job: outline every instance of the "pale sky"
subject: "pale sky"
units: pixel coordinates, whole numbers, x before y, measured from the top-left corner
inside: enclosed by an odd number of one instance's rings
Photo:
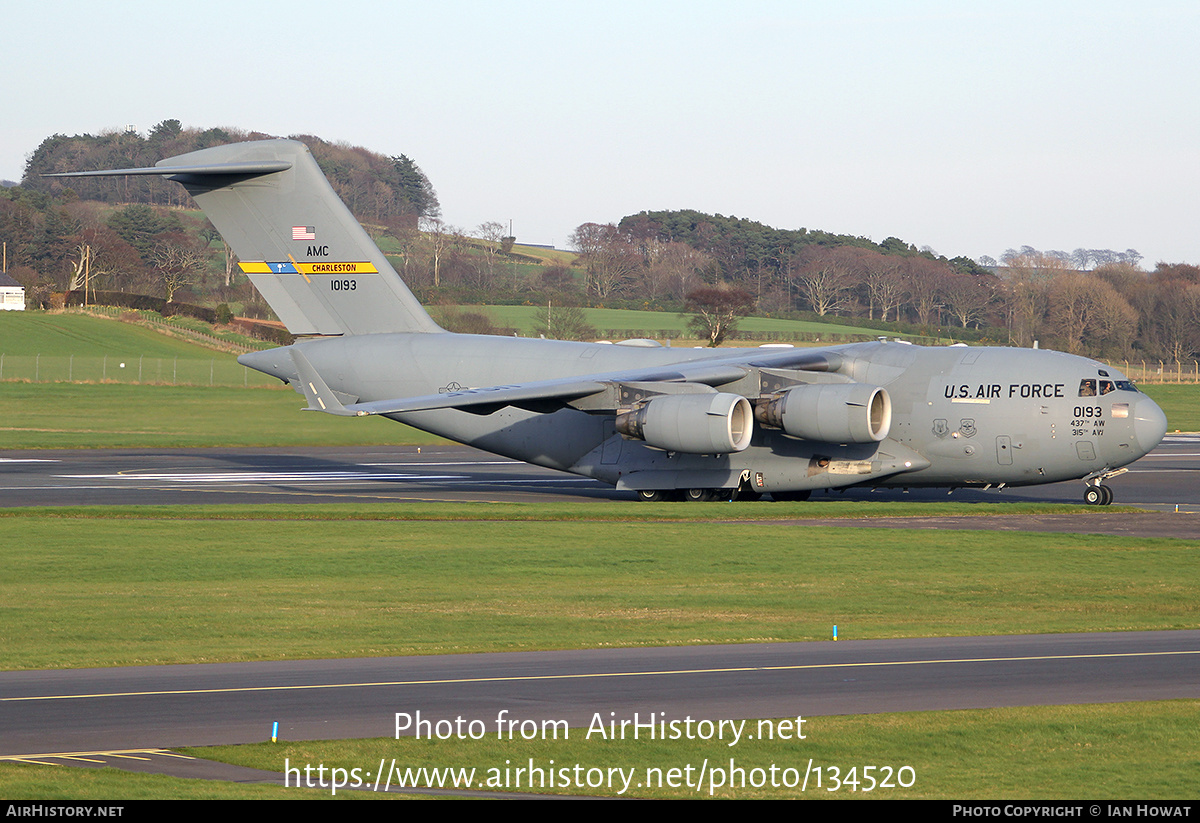
[[[470,230],[484,221],[512,222],[519,241],[565,246],[572,230],[582,222],[611,222],[636,211],[687,208],[748,218],[781,228],[805,227],[882,239],[891,235],[949,256],[1000,256],[1008,247],[1138,249],[1150,268],[1157,261],[1200,263],[1196,199],[1200,184],[1200,6],[1186,0],[1031,2],[757,2],[395,2],[83,2],[8,3],[0,57],[6,116],[0,135],[0,178],[20,180],[27,155],[49,134],[97,133],[132,125],[144,134],[159,121],[175,117],[189,127],[233,127],[284,136],[305,133],[414,159],[435,185],[447,222]]]

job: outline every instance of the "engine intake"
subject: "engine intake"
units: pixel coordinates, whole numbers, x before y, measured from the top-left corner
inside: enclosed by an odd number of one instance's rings
[[[657,396],[632,409],[618,414],[616,420],[616,430],[627,438],[644,441],[652,447],[668,451],[695,454],[722,454],[742,451],[749,446],[753,430],[753,414],[749,401],[743,396],[726,393],[705,393]]]
[[[795,387],[766,398],[755,407],[755,417],[762,425],[783,430],[790,435],[809,440],[832,443],[866,443],[883,441],[890,431],[891,415],[890,397],[884,388],[858,383],[842,384],[813,384]]]

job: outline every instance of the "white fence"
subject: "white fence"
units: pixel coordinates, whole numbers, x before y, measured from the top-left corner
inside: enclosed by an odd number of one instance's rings
[[[175,385],[239,386],[279,386],[279,380],[239,365],[233,355],[216,355],[211,358],[162,358],[133,354],[126,356],[78,356],[8,355],[0,352],[0,380],[32,382],[79,382]]]

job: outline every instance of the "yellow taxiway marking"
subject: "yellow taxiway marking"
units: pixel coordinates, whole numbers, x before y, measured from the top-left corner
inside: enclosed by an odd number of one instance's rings
[[[73,760],[81,760],[87,762],[104,762],[95,758],[108,757],[119,757],[129,759],[149,760],[151,756],[160,756],[173,757],[190,760],[195,758],[163,749],[137,749],[133,750],[121,750],[74,752],[42,753],[19,755],[0,756],[0,761],[22,762],[35,763],[42,765],[62,765],[53,763],[40,762],[47,758]]]
[[[343,683],[236,687],[56,695],[41,695],[0,698],[0,702],[11,702],[159,696],[269,692],[481,683],[520,682],[730,673],[804,671],[830,669],[975,663],[1137,658],[1200,654],[1200,650],[1178,650],[1174,651],[1115,653],[1048,655],[1031,656],[833,663],[666,670],[581,673],[550,675],[524,675],[417,680],[375,681]]]

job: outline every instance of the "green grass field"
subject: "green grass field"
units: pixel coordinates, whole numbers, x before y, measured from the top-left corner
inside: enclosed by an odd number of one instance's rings
[[[1196,432],[1200,430],[1200,385],[1141,384],[1140,388],[1160,405],[1166,414],[1168,421],[1168,431]]]
[[[761,505],[634,506],[589,504],[603,516],[591,519],[574,504],[507,505],[475,504],[275,507],[208,506],[0,510],[0,604],[0,669],[17,669],[655,645],[815,640],[828,639],[836,623],[841,639],[1194,628],[1200,626],[1200,557],[1190,541],[1051,534],[840,529],[765,522],[709,522],[715,516],[764,517]],[[778,518],[812,509],[796,504],[771,510]]]
[[[1193,731],[1200,723],[1200,701],[1161,702],[818,717],[805,717],[804,741],[742,741],[735,747],[697,741],[603,741],[585,738],[586,729],[572,729],[568,740],[497,741],[493,735],[478,741],[394,739],[261,743],[252,745],[185,749],[193,756],[278,772],[294,767],[325,765],[325,790],[187,780],[104,769],[67,769],[56,766],[0,764],[0,795],[9,800],[252,799],[378,799],[410,796],[330,788],[334,769],[373,774],[382,760],[387,769],[474,769],[477,782],[513,780],[515,768],[533,763],[547,774],[551,760],[574,778],[577,763],[586,783],[587,770],[616,768],[634,776],[627,791],[616,777],[617,788],[535,788],[536,792],[648,798],[960,799],[964,800],[1029,799],[1194,799],[1197,758]],[[696,786],[636,786],[674,767],[683,779],[690,765],[694,782],[704,762],[723,771]],[[770,787],[772,764],[779,784],[806,770],[810,759],[821,771],[821,786],[810,776],[808,789]],[[730,786],[730,759],[745,772],[745,786]],[[887,776],[889,766],[893,786],[880,785]],[[836,767],[841,785],[829,780]],[[906,765],[902,783],[896,773]],[[758,730],[753,719],[745,728]]]
[[[113,358],[130,360],[142,356],[149,358],[206,358],[213,354],[210,350],[157,332],[143,326],[88,315],[67,313],[56,314],[32,311],[22,312],[0,312],[0,352],[6,356],[83,357],[100,357],[106,355]]]
[[[383,418],[338,418],[315,412],[300,411],[307,406],[302,396],[274,381],[279,388],[240,388],[196,386],[156,386],[113,384],[33,383],[0,383],[0,443],[6,449],[244,447],[383,445],[419,445],[446,441]]]
[[[1018,708],[807,718],[803,726],[805,740],[741,740],[734,746],[706,741],[616,741],[586,738],[586,728],[570,729],[568,740],[499,740],[493,735],[477,741],[396,739],[286,743],[188,750],[194,755],[280,772],[284,762],[373,771],[394,759],[400,769],[437,768],[475,769],[477,782],[513,780],[515,767],[534,763],[546,773],[550,765],[621,770],[631,776],[628,791],[620,781],[616,789],[572,788],[557,793],[654,798],[714,797],[736,799],[804,797],[808,799],[1194,798],[1197,758],[1192,731],[1200,721],[1200,700],[1139,704]],[[770,785],[772,765],[778,783],[802,777],[810,760],[821,769],[821,786],[810,776],[807,788]],[[690,764],[693,785],[642,785],[679,768],[679,784],[684,784]],[[746,786],[728,785],[739,778],[730,763],[744,770]],[[881,786],[886,767],[891,767],[892,787]],[[703,763],[713,770],[702,783],[697,779]],[[749,720],[745,728],[757,736],[758,724]],[[753,787],[756,767],[763,787]]]

